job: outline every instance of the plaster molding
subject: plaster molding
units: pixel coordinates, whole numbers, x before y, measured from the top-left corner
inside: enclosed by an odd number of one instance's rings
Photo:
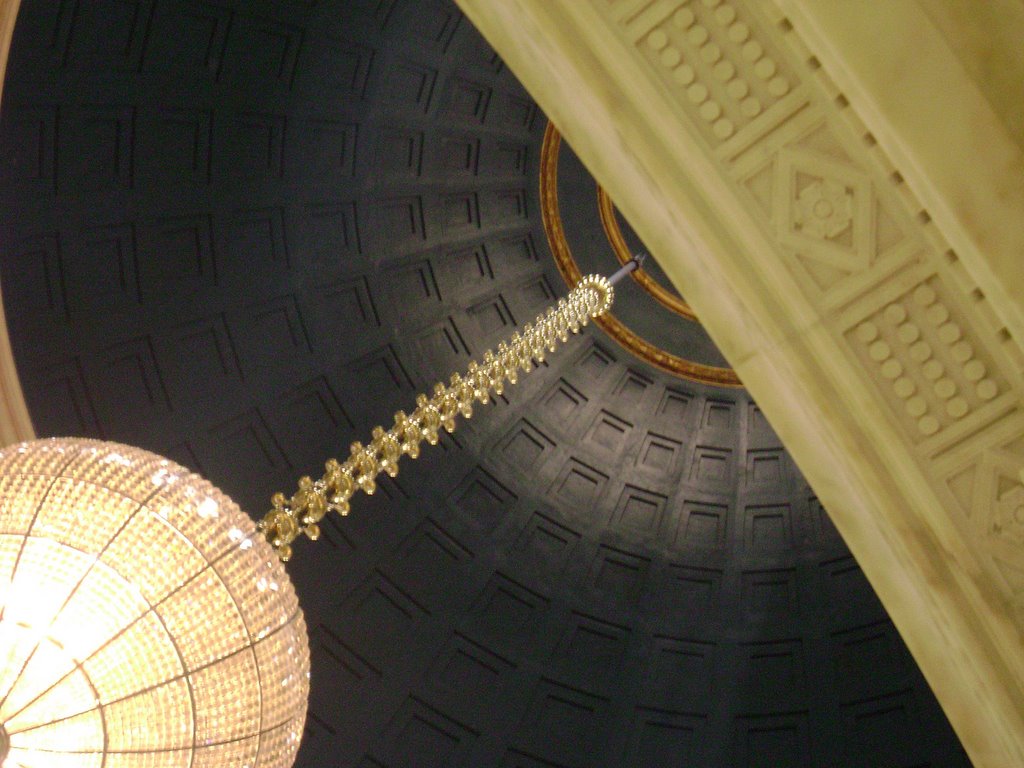
[[[1004,324],[1017,340],[1024,338],[1024,294],[1019,289],[1024,276],[1024,227],[1016,225],[1024,208],[1024,125],[1019,124],[1020,84],[1024,71],[1016,39],[994,28],[1001,16],[1006,30],[1024,27],[1024,15],[1019,6],[1000,4],[959,19],[948,17],[953,10],[940,2],[876,4],[860,9],[838,1],[778,0],[798,34],[815,53],[931,217]],[[991,80],[983,81],[981,71],[994,69]],[[960,42],[950,39],[959,24]],[[907,96],[927,93],[927,98]],[[978,36],[987,42],[979,47]]]
[[[983,110],[985,102],[937,35],[908,22],[922,15],[910,2],[865,9],[842,4],[722,2],[718,0],[617,0],[599,3],[461,0],[459,4],[526,85],[687,298],[791,450],[894,619],[976,765],[1013,766],[1024,762],[1024,556],[1018,543],[1024,526],[1024,423],[1019,283],[1023,204],[1017,151]],[[905,62],[920,43],[925,49],[912,68],[892,69],[896,57]],[[936,95],[935,81],[949,77],[952,96]],[[921,144],[926,127],[942,138]],[[887,97],[874,102],[866,82]]]
[[[604,189],[598,185],[597,191],[599,215],[606,237],[620,265],[626,265],[633,256],[621,230],[613,201]],[[683,298],[663,286],[645,270],[634,270],[629,277],[660,304],[671,312],[693,322],[700,322],[695,314]]]
[[[29,415],[15,365],[6,323],[3,319],[3,305],[0,297],[0,444],[5,445],[19,441],[33,439],[35,435]],[[0,96],[2,96],[2,89],[9,51],[20,0],[0,0]]]

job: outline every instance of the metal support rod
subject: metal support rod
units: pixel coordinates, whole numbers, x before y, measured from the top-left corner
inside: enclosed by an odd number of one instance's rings
[[[640,268],[647,257],[647,253],[640,252],[636,254],[617,271],[608,278],[608,282],[613,286],[627,275]]]

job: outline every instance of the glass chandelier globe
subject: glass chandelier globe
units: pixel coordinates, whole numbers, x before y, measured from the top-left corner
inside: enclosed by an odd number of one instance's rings
[[[295,759],[305,719],[309,681],[309,656],[305,623],[293,589],[279,559],[238,506],[210,483],[167,459],[139,449],[113,443],[79,439],[51,439],[9,446],[0,451],[0,755],[4,768],[288,768]]]

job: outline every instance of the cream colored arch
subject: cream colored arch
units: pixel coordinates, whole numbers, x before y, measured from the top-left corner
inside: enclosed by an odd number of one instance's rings
[[[545,110],[693,307],[783,439],[886,606],[976,765],[1015,768],[1024,764],[1024,174],[1020,89],[1024,74],[1020,44],[1024,6],[1011,0],[983,4],[936,0],[458,0],[460,5]]]
[[[0,299],[0,445],[6,445],[10,443],[33,438],[34,432],[16,370],[5,320],[3,316],[2,298]],[[20,0],[0,0],[0,97],[2,97],[2,88],[13,31]]]

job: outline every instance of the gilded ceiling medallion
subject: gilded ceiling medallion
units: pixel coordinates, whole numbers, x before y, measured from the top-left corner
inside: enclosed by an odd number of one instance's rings
[[[642,337],[615,313],[609,311],[594,321],[604,332],[634,356],[662,370],[687,380],[723,387],[742,387],[742,383],[731,368],[709,364],[684,357]],[[553,124],[548,123],[543,141],[540,162],[540,195],[543,226],[558,270],[568,286],[576,286],[583,273],[570,248],[559,203],[558,172],[561,136]],[[613,203],[608,195],[598,185],[597,196],[599,217],[608,243],[619,262],[623,264],[631,258],[630,250],[617,219]],[[663,308],[692,323],[698,322],[695,313],[683,299],[662,285],[644,269],[631,274],[638,284]],[[651,311],[659,311],[659,307],[652,307]]]

